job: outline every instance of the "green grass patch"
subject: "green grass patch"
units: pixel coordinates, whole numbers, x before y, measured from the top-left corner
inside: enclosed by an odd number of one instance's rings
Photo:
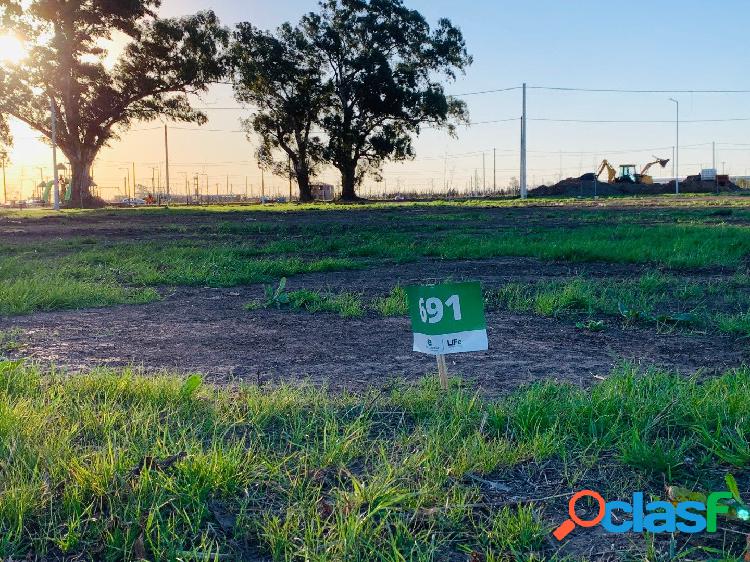
[[[289,299],[289,307],[293,310],[311,312],[309,313],[323,312],[336,313],[345,318],[358,318],[363,316],[364,312],[361,296],[357,294],[348,292],[333,294],[323,293],[307,290],[299,290],[288,293]]]
[[[23,334],[22,330],[18,329],[11,329],[7,330],[0,330],[0,358],[4,355],[18,350],[21,346],[20,339]]]
[[[287,275],[358,268],[360,264],[349,259],[337,258],[305,259],[297,257],[263,258],[249,257],[244,248],[170,245],[166,246],[125,244],[107,248],[85,247],[72,253],[47,255],[28,251],[0,258],[0,315],[16,315],[42,311],[110,306],[117,304],[142,304],[157,300],[160,296],[153,286],[198,286],[225,287],[269,281]]]
[[[388,317],[404,316],[408,314],[408,307],[406,291],[398,285],[386,296],[373,299],[368,302],[362,293],[344,292],[337,293],[304,289],[286,292],[286,279],[282,279],[277,287],[273,285],[265,285],[265,298],[261,300],[253,300],[245,305],[245,309],[251,311],[261,309],[285,309],[298,312],[317,313],[335,313],[344,318],[362,318],[369,310],[381,316]]]
[[[560,260],[574,262],[649,263],[677,268],[693,268],[715,266],[737,267],[750,252],[750,229],[744,226],[664,225],[650,226],[621,224],[613,226],[607,225],[585,226],[578,228],[538,228],[528,231],[517,230],[492,236],[477,237],[469,235],[458,235],[445,240],[433,242],[424,254],[447,259],[476,259],[501,256],[526,256],[549,260]]]
[[[101,269],[110,273],[122,282],[143,285],[151,285],[230,287],[238,285],[265,282],[281,277],[304,273],[333,271],[361,267],[352,260],[332,257],[306,260],[299,257],[258,258],[258,251],[252,247],[211,245],[188,245],[170,244],[165,246],[149,245],[119,245],[112,248],[79,252],[69,258],[69,263],[74,267]]]
[[[408,302],[406,290],[400,286],[395,286],[387,296],[374,299],[371,304],[371,308],[380,315],[386,317],[408,316]]]
[[[424,256],[451,260],[464,259],[485,259],[497,257],[514,256],[574,262],[597,262],[651,264],[673,268],[738,267],[750,252],[750,228],[736,225],[672,224],[667,225],[615,224],[601,224],[562,228],[540,224],[526,229],[515,227],[497,231],[487,231],[468,221],[465,225],[450,227],[450,234],[435,229],[421,228],[412,233],[410,226],[395,225],[378,229],[368,227],[357,233],[345,232],[334,236],[314,235],[269,242],[260,251],[267,254],[328,254],[343,257],[362,257],[388,259],[405,262]]]
[[[88,234],[41,242],[36,238],[28,243],[16,238],[1,245],[0,281],[17,302],[0,304],[0,315],[154,300],[156,294],[146,288],[161,286],[199,286],[226,287],[263,282],[302,273],[325,272],[435,258],[446,260],[479,259],[513,256],[572,262],[652,264],[675,271],[686,268],[728,268],[740,272],[750,254],[750,227],[741,223],[749,217],[748,199],[728,198],[666,198],[619,199],[620,209],[598,208],[562,200],[544,200],[542,208],[532,212],[522,203],[511,201],[430,202],[399,205],[380,203],[353,207],[327,204],[163,209],[133,209],[65,212],[59,216],[62,223],[73,225],[84,215],[94,221]],[[569,286],[567,294],[540,295],[534,307],[549,315],[564,309],[578,310],[599,306],[577,288]],[[145,243],[99,234],[96,228],[135,218],[153,231],[153,241]],[[12,214],[19,222],[43,220],[51,214],[47,210]],[[684,300],[701,293],[701,288],[687,285],[683,289]],[[651,200],[672,206],[648,208],[636,206]],[[378,302],[377,307],[389,307],[398,306],[398,301]],[[33,288],[33,295],[22,295],[25,286]],[[357,213],[355,222],[347,219],[347,213]],[[306,212],[305,220],[292,220]],[[738,313],[734,310],[722,310],[729,315]]]
[[[557,317],[581,315],[589,316],[596,315],[616,316],[628,323],[641,323],[711,329],[719,332],[748,333],[747,314],[743,313],[750,305],[750,295],[746,290],[745,275],[702,283],[686,281],[674,275],[654,271],[645,273],[634,279],[592,279],[580,277],[556,281],[542,281],[535,283],[509,283],[495,291],[487,291],[487,301],[490,306],[495,305],[515,311],[530,312],[545,316]]]
[[[578,277],[532,283],[509,283],[497,289],[485,288],[485,304],[488,309],[498,308],[550,317],[575,319],[579,328],[591,331],[606,330],[606,323],[593,317],[599,316],[615,317],[626,324],[654,325],[662,331],[677,328],[709,330],[726,333],[750,335],[750,321],[746,311],[750,305],[750,294],[747,290],[747,277],[742,275],[703,282],[687,281],[676,276],[658,271],[649,271],[635,278],[603,278],[599,279]],[[361,317],[369,311],[384,317],[404,317],[409,314],[406,290],[400,286],[394,287],[388,295],[368,299],[364,294],[347,292],[338,293],[304,290],[286,293],[286,282],[282,280],[281,291],[275,296],[275,286],[266,286],[266,300],[248,302],[245,309],[274,308],[314,313],[333,312],[345,317]]]
[[[0,316],[22,315],[38,311],[46,311],[100,307],[122,304],[144,304],[160,299],[159,292],[150,288],[128,288],[112,282],[102,282],[94,279],[82,280],[57,272],[12,279],[0,279]]]
[[[104,560],[166,560],[238,558],[251,551],[271,560],[451,560],[460,553],[476,552],[490,560],[538,556],[547,548],[546,535],[558,521],[544,517],[544,503],[521,502],[517,507],[490,508],[476,478],[497,478],[522,463],[554,461],[573,489],[585,484],[586,470],[574,474],[573,467],[596,461],[618,466],[625,481],[653,482],[657,496],[664,482],[714,490],[726,471],[750,467],[750,370],[740,369],[706,382],[658,371],[642,373],[627,364],[589,391],[556,382],[537,383],[496,402],[482,399],[456,380],[445,393],[432,377],[415,386],[398,383],[390,392],[335,395],[315,386],[223,389],[202,385],[199,377],[142,377],[131,371],[101,370],[77,376],[43,372],[17,362],[2,362],[0,374],[0,558],[71,557],[96,553]],[[636,490],[600,489],[607,496]],[[519,487],[532,499],[536,490]]]
[[[746,337],[750,337],[750,312],[741,312],[743,313],[731,314],[721,314],[717,316],[717,323],[720,331],[731,334],[737,334]]]

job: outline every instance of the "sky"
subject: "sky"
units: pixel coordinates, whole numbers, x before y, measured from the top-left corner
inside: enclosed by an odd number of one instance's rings
[[[387,164],[383,183],[366,180],[364,193],[441,189],[446,183],[461,190],[472,185],[506,187],[519,173],[521,90],[468,95],[463,94],[528,85],[528,176],[531,186],[594,171],[604,157],[614,164],[636,164],[639,168],[655,157],[671,158],[676,141],[674,96],[680,103],[680,176],[697,173],[712,164],[714,142],[717,169],[733,175],[749,175],[750,165],[750,93],[636,93],[551,90],[538,87],[625,90],[750,90],[750,67],[746,43],[750,4],[747,0],[675,0],[612,2],[541,0],[405,0],[408,6],[419,11],[432,23],[445,16],[462,30],[475,63],[445,90],[467,101],[474,125],[460,128],[455,140],[442,131],[426,130],[416,141],[417,158],[412,162]],[[239,109],[229,86],[215,86],[196,105],[205,108],[210,120],[204,127],[170,123],[170,166],[172,191],[184,192],[186,179],[199,174],[201,186],[237,193],[259,193],[260,172],[253,158],[254,146],[240,130],[240,118],[250,115],[250,110]],[[163,135],[159,122],[140,124],[100,154],[93,171],[106,199],[123,195],[123,185],[135,165],[136,182],[146,184],[165,175]],[[212,8],[229,27],[244,20],[269,30],[286,21],[296,22],[305,12],[316,10],[317,0],[163,0],[161,15],[175,16]],[[29,196],[33,185],[51,174],[50,152],[34,132],[14,123],[16,141],[8,174],[11,189]],[[287,193],[288,181],[266,175],[267,192]],[[327,169],[320,179],[338,185],[336,171]],[[672,163],[656,176],[672,176]]]

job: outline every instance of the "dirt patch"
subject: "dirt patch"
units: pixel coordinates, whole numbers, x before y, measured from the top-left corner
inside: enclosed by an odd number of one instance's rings
[[[18,355],[79,370],[102,366],[138,366],[149,372],[167,369],[182,372],[201,371],[211,382],[257,381],[258,377],[282,381],[310,380],[329,384],[334,389],[380,386],[395,376],[413,380],[435,370],[433,358],[411,352],[411,333],[408,319],[371,317],[346,319],[330,314],[312,314],[264,310],[244,311],[243,304],[262,295],[260,286],[234,289],[179,289],[159,302],[148,305],[37,314],[31,316],[0,320],[0,329],[19,328],[25,332]],[[679,334],[659,335],[647,330],[610,327],[604,332],[590,333],[578,330],[569,322],[505,312],[490,312],[487,317],[491,351],[450,357],[449,370],[476,383],[489,395],[507,392],[525,383],[550,378],[587,386],[607,375],[615,364],[626,360],[678,370],[687,374],[702,370],[714,373],[750,361],[748,349],[734,338]],[[359,272],[364,280],[369,273]]]
[[[676,186],[674,181],[668,183],[638,184],[630,182],[621,182],[609,183],[597,179],[596,174],[588,173],[576,178],[566,178],[551,186],[544,185],[534,188],[528,194],[533,197],[565,196],[570,197],[596,196],[605,197],[615,195],[646,195],[669,194],[675,193]],[[700,176],[689,176],[684,180],[680,181],[680,190],[684,193],[698,193],[702,194],[722,192],[727,193],[736,193],[740,191],[740,187],[730,181],[723,181],[718,185],[713,181],[702,181]]]

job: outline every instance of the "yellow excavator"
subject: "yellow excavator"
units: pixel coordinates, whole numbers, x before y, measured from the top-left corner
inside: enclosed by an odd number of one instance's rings
[[[600,167],[596,175],[597,179],[598,179],[606,167],[608,173],[608,183],[614,183],[618,174],[615,169],[606,158],[602,162]]]
[[[605,169],[608,171],[608,183],[627,183],[649,185],[653,185],[653,177],[647,173],[654,165],[658,164],[664,169],[670,161],[669,159],[661,159],[654,156],[654,161],[650,162],[644,166],[640,173],[636,172],[636,166],[632,164],[621,165],[619,175],[613,166],[605,158],[603,161],[596,175],[597,179]]]

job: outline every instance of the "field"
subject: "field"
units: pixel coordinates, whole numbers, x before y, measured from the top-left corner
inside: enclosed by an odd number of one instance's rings
[[[747,523],[723,519],[715,535],[608,535],[598,529],[578,531],[559,544],[549,532],[567,517],[567,501],[574,491],[590,488],[609,498],[628,499],[636,490],[664,499],[667,485],[707,491],[726,490],[725,476],[733,473],[746,500],[750,493],[750,347],[750,197],[707,197],[513,201],[107,210],[52,214],[44,211],[0,212],[0,379],[0,558],[148,560],[667,560],[742,559],[746,547]],[[439,391],[433,358],[412,353],[404,286],[463,278],[482,281],[490,342],[489,352],[450,357],[451,391]]]

